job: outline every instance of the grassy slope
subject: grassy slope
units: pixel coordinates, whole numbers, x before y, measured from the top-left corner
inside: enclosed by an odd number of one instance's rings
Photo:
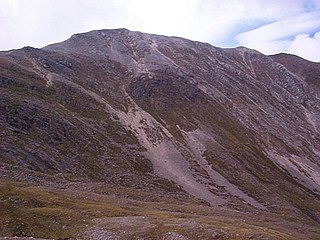
[[[187,202],[183,205],[178,201],[169,201],[163,202],[161,198],[157,199],[153,202],[134,200],[129,196],[136,194],[127,188],[128,198],[120,197],[125,189],[113,190],[113,194],[103,195],[105,194],[90,193],[77,190],[65,190],[35,186],[29,183],[24,183],[0,181],[0,237],[29,236],[40,238],[62,239],[67,238],[86,238],[92,229],[111,232],[125,239],[136,239],[141,236],[150,239],[157,239],[161,236],[174,232],[192,239],[211,239],[214,234],[222,239],[248,239],[249,237],[261,239],[306,239],[315,239],[320,232],[318,226],[304,227],[300,222],[304,219],[290,219],[286,216],[279,217],[268,213],[263,214],[247,213],[211,208],[195,202]]]

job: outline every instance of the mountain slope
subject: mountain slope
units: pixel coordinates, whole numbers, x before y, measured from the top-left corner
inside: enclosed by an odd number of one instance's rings
[[[0,100],[1,174],[3,179],[33,181],[45,184],[49,181],[58,182],[62,179],[67,182],[103,182],[107,184],[185,199],[192,197],[202,200],[212,206],[245,211],[271,212],[302,217],[319,223],[320,160],[320,101],[317,74],[320,70],[319,65],[299,58],[300,71],[292,63],[293,56],[282,55],[269,57],[247,48],[221,49],[204,43],[194,42],[185,39],[153,35],[118,29],[95,31],[75,35],[66,41],[48,46],[42,49],[26,48],[0,53]]]

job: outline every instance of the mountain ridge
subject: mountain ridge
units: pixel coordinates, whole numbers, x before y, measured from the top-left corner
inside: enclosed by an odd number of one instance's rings
[[[242,47],[231,49],[222,49],[207,44],[179,38],[133,32],[124,29],[94,31],[74,35],[68,40],[39,49],[29,47],[0,53],[1,119],[1,172],[4,180],[63,179],[72,182],[102,182],[116,186],[165,194],[179,198],[195,198],[206,202],[212,206],[245,211],[266,211],[303,216],[319,223],[320,159],[320,96],[317,74],[320,69],[318,64],[287,55],[266,56],[256,51]]]

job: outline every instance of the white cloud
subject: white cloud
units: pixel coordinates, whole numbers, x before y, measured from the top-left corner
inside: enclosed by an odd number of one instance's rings
[[[215,43],[224,38],[239,26],[250,21],[259,21],[268,22],[277,20],[303,12],[303,0],[285,0],[281,1],[275,0],[264,1],[258,0],[245,0],[247,1],[233,0],[224,1],[216,0],[164,0],[160,1],[138,0],[122,0],[118,1],[114,0],[118,6],[122,7],[127,11],[129,15],[133,15],[141,20],[142,24],[138,27],[143,31],[169,35],[174,35],[189,38],[195,40],[205,41]]]
[[[230,0],[226,1],[216,0],[92,0],[57,0],[53,1],[33,0],[0,0],[0,49],[19,48],[28,45],[36,47],[41,47],[51,43],[61,41],[73,34],[97,29],[120,28],[124,27],[129,29],[152,33],[183,37],[195,40],[204,41],[216,45],[226,41],[230,46],[234,43],[234,36],[240,32],[247,31],[258,26],[257,29],[241,34],[237,38],[241,44],[245,44],[264,52],[276,52],[288,48],[290,43],[285,36],[291,35],[292,39],[296,34],[307,33],[317,25],[320,19],[319,14],[311,20],[306,18],[313,15],[316,9],[320,10],[320,0],[245,0]],[[262,24],[267,26],[259,28]],[[306,10],[310,12],[305,14]]]
[[[318,32],[312,37],[308,34],[298,34],[293,41],[289,44],[288,51],[289,52],[307,59],[312,60],[310,61],[320,62],[320,32]]]
[[[300,50],[298,48],[303,46],[302,42],[306,43],[311,44],[316,48],[320,48],[320,45],[316,46],[317,44],[317,38],[313,39],[304,34],[320,29],[320,11],[315,11],[301,14],[265,25],[256,29],[242,33],[236,36],[236,39],[239,43],[241,45],[258,50],[266,54],[272,54],[280,52],[302,53],[308,48],[306,47]]]
[[[188,25],[191,21],[194,16],[196,8],[197,2],[196,0],[174,0],[176,1],[168,0],[157,1],[143,0],[122,0],[122,6],[128,14],[135,17],[140,20],[140,24],[139,28],[143,31],[169,35],[188,36]]]
[[[28,45],[36,47],[41,47],[54,42],[65,40],[73,34],[101,28],[117,28],[125,26],[130,27],[137,21],[134,16],[129,16],[120,8],[108,1],[100,0],[85,1],[81,0],[70,0],[66,1],[62,0],[49,1],[37,0],[30,0],[26,1],[22,0],[0,0],[0,49],[19,48]]]
[[[255,44],[261,42],[276,40],[283,39],[304,31],[310,31],[316,29],[320,27],[320,11],[309,13],[304,13],[293,17],[278,21],[272,23],[247,32],[242,33],[236,36],[236,37],[240,43],[251,44]]]

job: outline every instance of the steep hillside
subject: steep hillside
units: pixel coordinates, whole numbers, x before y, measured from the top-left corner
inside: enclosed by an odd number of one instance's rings
[[[292,221],[310,234],[310,239],[316,235],[312,227],[320,223],[320,114],[319,65],[291,55],[266,56],[256,51],[241,47],[233,49],[220,49],[207,44],[179,38],[154,35],[118,29],[96,31],[74,35],[68,40],[39,49],[29,47],[0,53],[0,174],[3,181],[24,181],[33,185],[50,187],[54,189],[67,188],[87,194],[94,192],[102,196],[112,194],[122,199],[127,197],[133,201],[173,203],[179,205],[183,202],[225,212],[231,211],[246,213],[254,219],[260,214],[273,214],[271,219],[281,216],[287,216],[283,220],[295,234],[300,231],[289,225]],[[193,239],[191,235],[179,233],[182,237],[164,239]],[[11,232],[8,225],[1,231],[5,237]],[[219,237],[236,237],[233,233],[223,234]],[[130,215],[145,216],[130,209]],[[276,238],[271,239],[290,239],[289,235]],[[115,192],[114,188],[123,190],[126,194]],[[119,234],[119,238],[128,239],[127,235]],[[44,235],[35,237],[48,238],[53,235]],[[140,220],[132,225],[143,225]],[[272,234],[268,232],[261,239]]]
[[[312,84],[319,87],[320,77],[320,63],[311,62],[304,59],[300,57],[294,55],[286,54],[281,53],[281,54],[272,55],[271,58],[284,66],[290,71],[298,76],[303,79],[310,84]]]

